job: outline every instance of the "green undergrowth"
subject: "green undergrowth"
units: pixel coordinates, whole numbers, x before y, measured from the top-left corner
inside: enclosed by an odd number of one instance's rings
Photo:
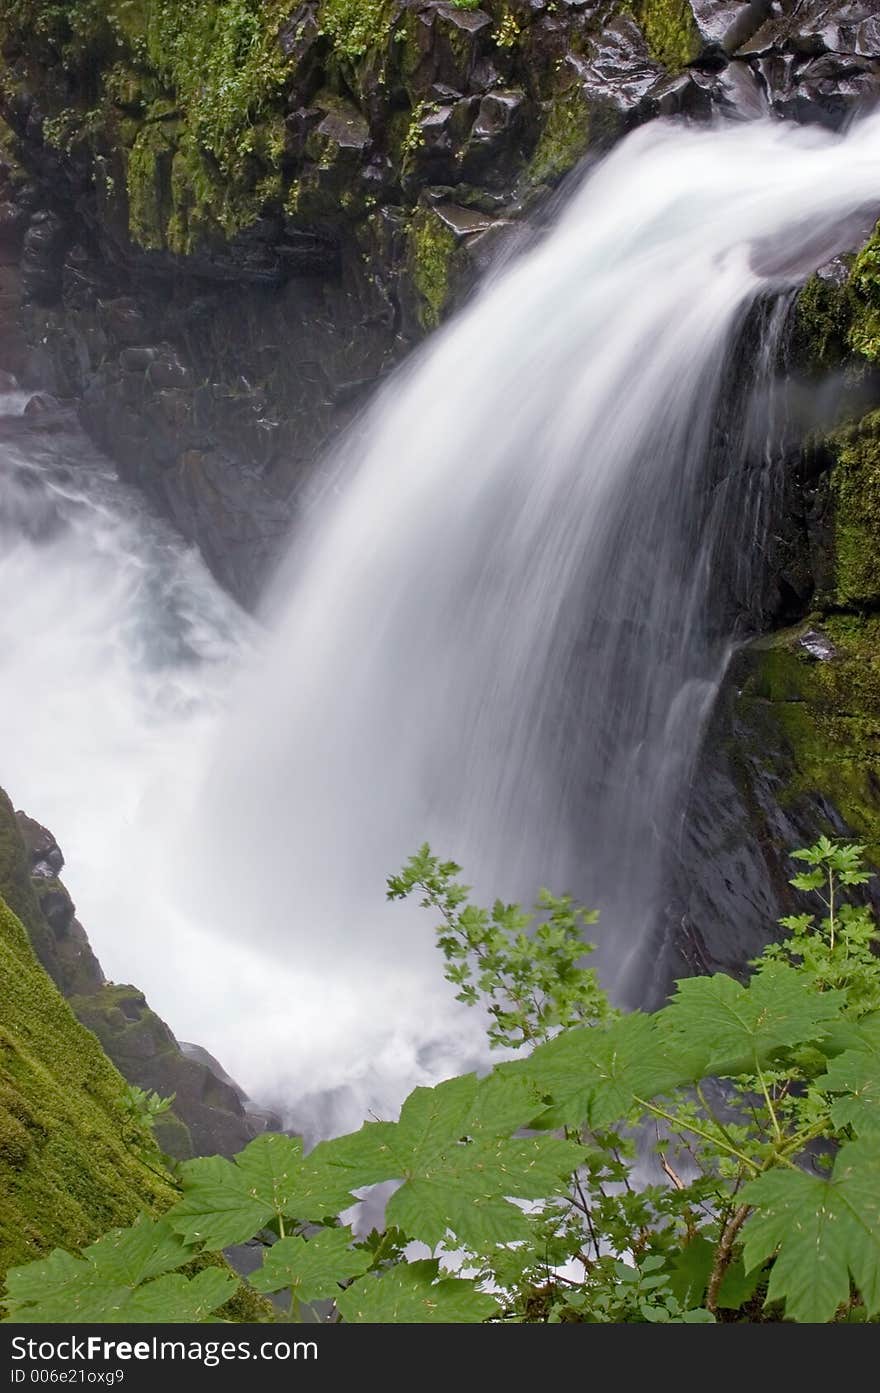
[[[880,964],[874,915],[860,900],[871,875],[863,863],[864,846],[820,839],[794,856],[804,911],[781,920],[783,937],[764,951],[745,986],[722,973],[681,981],[669,1003],[651,1014],[614,1010],[585,959],[591,950],[583,935],[597,917],[567,897],[541,892],[533,912],[497,900],[490,908],[474,904],[454,862],[440,861],[425,844],[388,883],[389,900],[416,899],[435,916],[437,945],[458,1002],[483,1010],[491,1043],[509,1056],[481,1078],[472,1073],[412,1091],[395,1120],[371,1120],[354,1133],[321,1142],[306,1155],[300,1138],[264,1133],[233,1159],[202,1157],[180,1167],[182,1198],[158,1221],[145,1216],[78,1252],[60,1250],[7,1274],[9,1319],[29,1323],[211,1320],[225,1309],[239,1284],[219,1267],[194,1271],[194,1260],[254,1240],[263,1258],[239,1288],[253,1300],[272,1295],[281,1324],[314,1319],[314,1302],[332,1303],[333,1318],[348,1323],[696,1323],[772,1321],[864,1323],[880,1316]],[[354,1194],[393,1181],[383,1226],[360,1238],[345,1221]],[[648,1177],[633,1135],[654,1146],[654,1178]]]

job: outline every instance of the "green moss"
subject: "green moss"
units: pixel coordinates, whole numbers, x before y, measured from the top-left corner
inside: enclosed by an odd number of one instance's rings
[[[171,172],[174,146],[172,135],[161,121],[154,121],[144,126],[138,135],[128,157],[127,183],[129,230],[133,240],[146,249],[159,250],[165,247],[169,211]]]
[[[687,0],[632,0],[632,11],[644,35],[651,56],[671,72],[678,72],[696,59],[700,53],[701,41],[691,8]]]
[[[851,346],[854,351],[873,362],[880,362],[880,224],[872,237],[856,258],[852,270],[850,281],[853,309],[849,340]]]
[[[795,309],[792,338],[792,349],[795,362],[811,370],[828,371],[838,369],[851,354],[850,336],[855,308],[855,302],[849,282],[840,283],[814,274],[799,293]]]
[[[80,1025],[35,957],[20,919],[0,900],[0,1103],[0,1272],[58,1246],[78,1248],[111,1227],[130,1223],[142,1209],[161,1211],[173,1198],[173,1188],[154,1172],[160,1162],[150,1135],[126,1112],[123,1103],[125,1084],[90,1032]]]
[[[408,249],[411,278],[419,299],[419,318],[424,330],[431,330],[439,325],[450,297],[452,271],[457,251],[455,234],[442,221],[433,209],[422,207],[417,210],[410,223]]]
[[[750,655],[751,673],[743,685],[742,700],[761,720],[770,764],[777,759],[783,745],[790,762],[779,794],[782,807],[808,800],[821,819],[822,806],[835,808],[854,835],[867,841],[873,862],[880,864],[880,616],[834,615],[820,621],[821,631],[833,648],[832,658],[816,661],[797,640],[802,630],[785,633],[753,645]],[[825,828],[816,830],[836,831],[830,820]]]
[[[834,453],[831,486],[834,503],[834,604],[841,606],[876,605],[880,600],[880,411],[874,411],[856,424],[835,433],[828,442]]]
[[[541,130],[538,142],[527,169],[525,179],[527,184],[532,185],[555,182],[568,172],[586,152],[590,139],[590,113],[580,86],[574,85],[552,100]]]

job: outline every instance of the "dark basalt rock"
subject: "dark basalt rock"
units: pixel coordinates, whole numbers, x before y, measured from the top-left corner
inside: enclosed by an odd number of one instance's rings
[[[25,295],[37,305],[52,305],[60,298],[63,280],[63,253],[68,234],[64,221],[56,214],[46,209],[33,213],[24,237],[21,264],[22,283]]]

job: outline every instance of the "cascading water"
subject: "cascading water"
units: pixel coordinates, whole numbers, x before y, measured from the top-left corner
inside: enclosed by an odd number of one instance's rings
[[[334,486],[294,538],[265,610],[268,633],[219,722],[203,704],[163,724],[139,714],[133,759],[124,740],[114,776],[140,793],[145,738],[164,770],[161,834],[148,837],[149,856],[169,866],[173,912],[152,912],[142,983],[180,1032],[202,1038],[252,1092],[290,1103],[338,1085],[349,1092],[323,1105],[320,1127],[354,1124],[368,1107],[389,1110],[408,1087],[480,1059],[479,1026],[443,989],[428,919],[383,905],[384,879],[422,839],[461,861],[479,893],[528,898],[541,883],[572,891],[601,910],[601,969],[620,996],[642,992],[665,850],[682,811],[682,794],[732,639],[717,581],[732,552],[759,546],[765,522],[766,422],[750,390],[729,391],[731,355],[751,311],[853,240],[850,219],[880,203],[880,119],[871,118],[842,139],[768,123],[691,130],[656,124],[629,137],[575,192],[542,242],[506,269],[388,385],[334,462]],[[74,850],[51,793],[57,768],[17,778],[4,753],[3,774]],[[39,758],[39,681],[11,670]],[[69,655],[64,684],[106,690],[99,666]],[[109,596],[113,633],[127,630],[137,587]],[[42,569],[71,564],[62,539],[44,544]],[[82,915],[105,957],[111,916]],[[116,920],[130,926],[132,909],[119,889]],[[195,1002],[192,966],[201,951],[202,999]],[[113,722],[102,768],[113,767]],[[772,333],[758,363],[773,364]],[[142,666],[124,681],[150,685]]]

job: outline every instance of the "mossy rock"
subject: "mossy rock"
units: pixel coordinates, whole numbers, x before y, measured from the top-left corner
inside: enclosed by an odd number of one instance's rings
[[[631,0],[632,11],[641,29],[652,58],[674,74],[699,58],[702,43],[689,0]]]
[[[80,1024],[36,958],[20,919],[0,900],[0,1085],[0,1272],[48,1252],[53,1246],[78,1249],[114,1226],[128,1225],[142,1210],[161,1212],[174,1198],[173,1181],[162,1179],[160,1155],[150,1134],[130,1116],[124,1105],[125,1082],[104,1054],[96,1038]]]
[[[408,237],[408,265],[410,276],[418,298],[418,317],[424,331],[438,327],[452,298],[456,268],[459,264],[460,254],[458,241],[454,233],[430,205],[418,208],[410,223]]]
[[[880,411],[874,411],[856,424],[837,432],[828,442],[833,451],[834,460],[831,476],[831,487],[834,506],[834,591],[831,598],[836,605],[849,608],[880,605]]]
[[[591,112],[580,85],[574,82],[569,88],[555,97],[547,104],[538,140],[524,175],[525,186],[556,183],[575,166],[588,150],[591,136]]]
[[[61,975],[56,945],[51,930],[42,913],[35,889],[31,879],[29,859],[12,803],[5,791],[0,788],[0,895],[26,928],[32,945],[42,963],[57,981]]]
[[[77,1252],[113,1228],[129,1226],[141,1212],[161,1214],[178,1196],[171,1174],[164,1175],[158,1138],[169,1155],[187,1156],[187,1129],[177,1118],[161,1119],[154,1136],[135,1118],[125,1104],[126,1084],[89,1030],[79,1023],[34,954],[22,923],[0,898],[0,1136],[0,1280],[10,1268],[44,1256],[54,1248]],[[247,1322],[265,1320],[272,1310],[262,1298],[243,1286],[219,1313],[228,1320]],[[220,1254],[198,1256],[190,1266],[194,1272],[208,1266],[227,1266]]]
[[[867,844],[871,861],[880,866],[880,616],[834,615],[752,644],[739,659],[745,673],[739,700],[740,708],[765,743],[767,764],[782,771],[778,798],[783,807],[812,805],[815,831],[839,835],[845,827],[851,835]]]

